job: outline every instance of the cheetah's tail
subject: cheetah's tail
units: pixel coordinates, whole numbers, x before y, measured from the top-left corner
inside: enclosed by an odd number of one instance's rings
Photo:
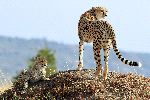
[[[136,66],[141,67],[143,65],[139,62],[131,61],[128,60],[123,57],[122,56],[118,48],[117,47],[116,39],[114,38],[112,41],[113,48],[115,52],[118,57],[123,63],[128,65],[131,66]]]

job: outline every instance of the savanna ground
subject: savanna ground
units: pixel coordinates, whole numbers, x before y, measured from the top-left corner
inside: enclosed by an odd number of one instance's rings
[[[18,83],[13,86],[11,90],[10,88],[0,95],[0,99],[8,99],[8,100],[13,98],[18,99],[22,99],[35,100],[39,99],[56,100],[65,100],[63,99],[69,100],[73,100],[71,99],[78,100],[128,100],[149,100],[150,98],[150,78],[147,78],[143,76],[136,75],[131,73],[127,74],[122,74],[113,72],[109,72],[108,78],[105,82],[101,76],[98,80],[93,79],[92,75],[94,74],[95,70],[90,70],[84,69],[84,70],[80,72],[75,70],[70,70],[62,72],[57,73],[49,77],[49,80],[42,80],[35,83],[33,83],[29,84],[29,87],[25,89],[21,89]]]
[[[4,92],[4,91],[9,89],[12,88],[12,84],[10,83],[11,84],[6,84],[2,86],[0,86],[0,93]]]

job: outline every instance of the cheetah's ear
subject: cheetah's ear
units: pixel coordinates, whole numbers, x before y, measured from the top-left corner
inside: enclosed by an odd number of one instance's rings
[[[95,7],[92,7],[93,10],[95,10]]]
[[[41,56],[38,56],[34,57],[34,60],[38,60],[40,57]]]
[[[90,14],[86,12],[85,14],[86,16],[90,16]]]

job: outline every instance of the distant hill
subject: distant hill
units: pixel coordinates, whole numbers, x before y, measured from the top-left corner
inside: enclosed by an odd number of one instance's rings
[[[8,74],[6,75],[11,77],[15,75],[21,70],[27,67],[28,63],[30,58],[36,55],[37,51],[42,48],[45,47],[45,43],[47,43],[47,46],[54,51],[56,55],[57,61],[58,70],[63,70],[74,69],[77,67],[78,59],[78,45],[68,45],[60,43],[47,41],[44,39],[31,39],[29,40],[18,38],[2,37],[1,35],[0,40],[0,71],[1,69],[3,73],[7,73]],[[150,70],[149,66],[150,66],[149,60],[150,58],[150,54],[139,53],[127,52],[121,51],[123,56],[128,59],[132,60],[139,61],[143,64],[142,68],[131,67],[123,64],[120,60],[118,60],[113,50],[111,50],[109,61],[109,69],[112,71],[122,72],[124,73],[128,72],[132,72],[140,74],[147,76],[150,76]],[[92,46],[87,45],[85,46],[84,55],[84,65],[88,67],[89,68],[94,68],[95,70],[95,64],[93,54]],[[68,67],[71,66],[72,66],[72,68]]]

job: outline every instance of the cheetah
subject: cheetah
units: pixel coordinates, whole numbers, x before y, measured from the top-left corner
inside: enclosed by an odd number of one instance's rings
[[[94,57],[96,64],[95,78],[96,77],[98,77],[98,75],[102,75],[102,69],[101,58],[100,52],[102,48],[104,52],[104,59],[105,65],[103,73],[103,79],[105,80],[107,79],[108,69],[108,62],[110,49],[112,46],[114,50],[119,59],[125,64],[129,65],[130,66],[137,66],[141,67],[142,65],[140,62],[130,61],[124,58],[117,47],[116,38],[115,33],[113,28],[105,19],[106,15],[107,17],[107,12],[108,12],[106,8],[102,7],[91,7],[93,8],[87,11],[83,14],[81,16],[78,25],[78,35],[80,40],[79,43],[79,62],[77,70],[82,70],[83,68],[83,50],[84,42],[91,43],[93,43],[93,47]]]
[[[18,82],[20,86],[23,86],[23,88],[27,88],[28,87],[28,83],[32,83],[36,82],[40,80],[47,80],[46,75],[47,61],[44,57],[35,57],[35,60],[33,66],[29,69],[28,70],[24,69],[20,74],[18,77],[17,82],[17,84]]]

